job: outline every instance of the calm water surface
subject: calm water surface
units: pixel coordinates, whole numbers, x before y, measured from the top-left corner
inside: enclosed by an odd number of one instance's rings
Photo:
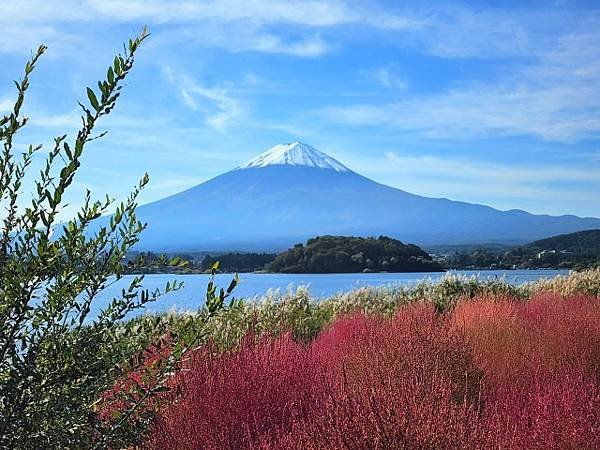
[[[235,291],[236,297],[246,298],[263,295],[270,290],[284,291],[306,285],[314,297],[321,298],[340,292],[350,291],[363,286],[378,286],[411,285],[427,279],[435,280],[443,277],[445,273],[387,273],[365,274],[262,274],[247,273],[239,275],[240,282]],[[144,287],[151,291],[157,288],[163,289],[166,283],[175,279],[184,282],[184,288],[166,295],[146,308],[146,312],[157,312],[171,310],[194,310],[202,305],[209,276],[204,274],[182,275],[173,275],[154,274],[145,276]],[[568,274],[568,270],[520,270],[500,271],[453,271],[452,273],[477,276],[482,279],[489,278],[503,278],[516,285],[539,279]],[[97,309],[106,304],[114,296],[118,296],[123,288],[127,286],[131,277],[126,277],[104,291],[96,303]],[[215,277],[218,285],[226,288],[233,275],[222,274]]]

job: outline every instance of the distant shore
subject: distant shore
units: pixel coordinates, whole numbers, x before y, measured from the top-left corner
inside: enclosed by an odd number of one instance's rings
[[[153,274],[170,275],[195,275],[210,274],[210,270],[204,270],[193,268],[179,269],[171,267],[157,268],[152,267],[146,270],[143,268],[133,271],[127,271],[127,275],[149,275]],[[548,267],[531,269],[522,267],[497,269],[488,267],[473,267],[471,268],[445,268],[444,270],[431,272],[439,273],[457,271],[495,271],[499,270],[509,272],[513,271],[534,270],[545,270],[549,271],[558,270],[574,270],[562,267]],[[312,272],[286,273],[287,274],[304,275],[351,274],[391,274],[430,273],[428,272],[421,272],[407,271],[401,272],[379,271],[370,271],[366,272],[339,272],[334,273]],[[238,273],[274,275],[275,274],[282,274],[279,272],[273,272],[265,270],[258,270],[256,271],[219,271],[220,274],[233,274]]]

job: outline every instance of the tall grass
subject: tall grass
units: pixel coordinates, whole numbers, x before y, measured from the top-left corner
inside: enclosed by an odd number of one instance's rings
[[[228,349],[238,344],[247,333],[278,335],[287,332],[299,341],[310,342],[338,317],[361,312],[368,315],[392,316],[400,307],[417,303],[432,305],[439,312],[452,310],[459,300],[471,299],[479,296],[510,297],[524,300],[537,293],[549,291],[562,295],[571,295],[578,292],[600,295],[600,270],[598,269],[517,286],[502,278],[484,279],[453,274],[449,274],[437,281],[427,280],[411,286],[364,287],[350,292],[337,294],[325,299],[319,299],[312,296],[306,287],[280,292],[271,292],[262,297],[247,299],[235,307],[224,311],[206,323],[203,316],[192,312],[186,313],[173,312],[156,316],[143,316],[133,320],[133,326],[137,322],[151,322],[158,335],[165,333],[171,328],[176,328],[191,323],[206,331],[205,335],[220,349]]]
[[[579,272],[572,272],[566,276],[558,276],[551,278],[542,279],[524,286],[529,293],[550,292],[565,296],[575,295],[580,293],[584,293],[597,296],[600,296],[600,267],[586,270]]]

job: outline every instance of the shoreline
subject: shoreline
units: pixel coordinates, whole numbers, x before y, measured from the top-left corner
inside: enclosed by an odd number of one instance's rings
[[[408,274],[431,273],[450,273],[456,271],[466,271],[470,272],[485,271],[504,271],[508,272],[517,271],[555,271],[560,270],[575,271],[574,268],[555,267],[545,268],[450,268],[439,271],[429,271],[425,272],[413,271],[398,272],[382,271],[356,272],[271,272],[262,270],[258,271],[219,271],[216,273],[226,275],[245,274],[268,275],[347,275],[390,274]],[[140,270],[132,271],[128,271],[123,274],[128,275],[210,275],[211,271],[205,271],[199,270],[189,269],[184,271],[154,270],[146,271]]]

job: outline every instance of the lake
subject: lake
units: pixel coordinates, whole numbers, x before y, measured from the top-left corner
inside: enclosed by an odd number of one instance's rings
[[[435,280],[443,277],[445,273],[403,273],[343,274],[267,274],[243,273],[239,276],[239,285],[235,291],[235,296],[246,298],[263,295],[270,290],[284,291],[306,285],[316,298],[323,298],[339,292],[349,291],[365,286],[412,285],[427,279]],[[148,305],[146,312],[160,312],[172,309],[181,310],[194,310],[202,306],[209,277],[204,274],[178,275],[151,274],[145,276],[144,287],[151,291],[157,288],[163,289],[167,281],[177,280],[184,282],[184,289],[170,293],[159,300]],[[489,278],[505,278],[509,283],[520,284],[545,278],[569,274],[568,270],[483,270],[479,271],[452,271],[451,273],[477,276],[482,279]],[[92,314],[101,306],[120,293],[122,289],[128,285],[131,276],[127,276],[101,293]],[[226,289],[233,275],[220,273],[215,277],[218,285]]]

